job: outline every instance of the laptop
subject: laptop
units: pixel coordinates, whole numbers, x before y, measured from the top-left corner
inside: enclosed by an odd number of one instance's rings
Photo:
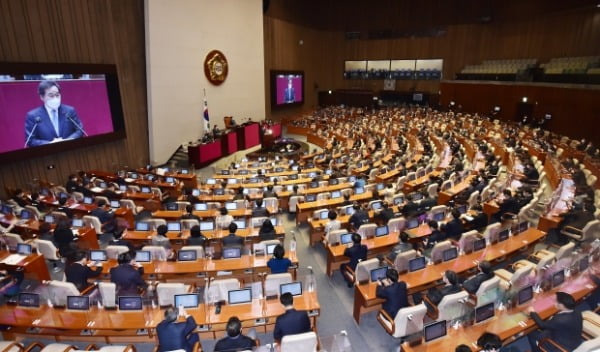
[[[277,226],[278,224],[278,222],[277,217],[273,217],[269,218],[269,219],[273,226]]]
[[[246,227],[246,222],[243,218],[242,220],[234,220],[233,222],[236,224],[238,229],[245,229]]]
[[[509,228],[498,233],[498,242],[501,242],[507,240],[509,236]]]
[[[552,275],[552,287],[554,288],[559,286],[564,282],[565,278],[564,270],[560,270]]]
[[[44,220],[44,222],[51,224],[53,224],[55,220],[54,217],[55,216],[49,215],[45,215]]]
[[[364,187],[357,187],[356,189],[355,187],[354,193],[358,195],[359,194],[363,194],[365,191]]]
[[[421,257],[417,257],[413,259],[409,260],[408,265],[409,272],[412,272],[420,270],[425,268],[426,266],[426,257],[422,256]]]
[[[165,180],[167,183],[173,183],[175,182],[173,177],[166,177]]]
[[[210,231],[214,230],[214,222],[212,221],[201,221],[199,224],[201,232],[202,231]]]
[[[17,305],[20,307],[31,308],[39,308],[40,306],[40,298],[39,294],[33,293],[28,293],[22,292],[20,293],[19,293]]]
[[[214,178],[210,178],[206,180],[206,184],[209,185],[214,185],[216,184],[216,180]]]
[[[397,197],[393,199],[393,203],[394,205],[398,205],[402,204],[404,200],[403,197]]]
[[[465,204],[458,206],[457,209],[460,213],[461,214],[465,214],[467,211],[467,205]]]
[[[138,262],[143,263],[147,263],[151,261],[151,252],[149,251],[136,251],[135,261]]]
[[[278,244],[270,244],[266,246],[266,254],[269,255],[273,255],[274,250],[277,245]]]
[[[236,259],[241,258],[241,248],[235,247],[231,247],[229,248],[224,248],[223,251],[222,255],[223,259]]]
[[[89,255],[90,261],[105,261],[107,260],[107,256],[106,251],[102,250],[90,250]]]
[[[446,319],[438,322],[432,323],[425,326],[423,334],[425,339],[425,342],[429,342],[436,339],[443,337],[447,334]]]
[[[329,184],[332,185],[337,185],[339,184],[339,180],[337,179],[331,179],[330,181],[329,179]]]
[[[317,188],[319,187],[319,183],[317,182],[310,182],[309,187],[310,188]]]
[[[517,299],[517,305],[520,306],[530,301],[533,297],[533,286],[530,285],[522,289],[518,292]]]
[[[331,198],[333,199],[342,197],[341,191],[333,191],[331,194]]]
[[[236,210],[237,208],[237,203],[233,202],[226,202],[225,204],[225,208],[228,210]]]
[[[433,220],[437,222],[443,221],[445,217],[445,213],[443,212],[433,213]]]
[[[222,188],[216,188],[218,189],[214,189],[214,195],[224,195],[224,191],[226,191]]]
[[[380,280],[382,280],[386,278],[386,274],[388,269],[387,267],[378,267],[380,268],[372,269],[370,272],[371,283],[372,282],[376,282]]]
[[[181,232],[181,223],[177,222],[168,222],[167,224],[167,228],[169,232]]]
[[[280,284],[280,295],[282,295],[285,293],[289,293],[293,295],[291,296],[298,296],[302,295],[302,283],[300,282],[292,282],[290,283]]]
[[[376,228],[375,232],[375,236],[378,237],[384,236],[389,234],[389,230],[387,225],[383,225]]]
[[[146,222],[136,222],[135,225],[135,231],[149,231],[150,227],[150,224]]]
[[[312,202],[316,200],[316,195],[314,194],[307,194],[305,198],[306,202]]]
[[[345,208],[345,211],[346,215],[350,215],[354,214],[355,211],[353,207],[351,206],[349,206]]]
[[[83,199],[83,203],[85,204],[89,204],[88,205],[93,203],[93,201],[92,197],[84,197]]]
[[[181,169],[180,172],[180,174],[184,174],[185,175],[189,174],[189,170],[187,169]]]
[[[17,253],[23,255],[28,255],[32,254],[32,247],[30,244],[22,243],[18,243],[17,246]]]
[[[151,191],[150,187],[142,187],[141,189],[141,193],[151,193]]]
[[[173,211],[177,211],[179,209],[179,205],[176,203],[167,203],[166,206],[166,210]]]
[[[248,288],[249,289],[244,289],[234,290],[228,291],[228,303],[232,305],[235,304],[241,304],[250,303],[252,300],[252,290]]]
[[[340,242],[343,246],[344,245],[352,243],[352,234],[350,233],[346,233],[348,234],[344,234],[340,235]]]
[[[84,226],[83,221],[83,219],[79,218],[74,218],[72,221],[72,227],[75,228],[80,228]]]
[[[378,201],[379,202],[375,202],[371,204],[372,211],[373,210],[380,210],[382,207],[382,202]]]
[[[477,324],[485,321],[492,318],[494,315],[494,306],[495,302],[492,302],[485,305],[476,308],[475,311],[475,324]]]
[[[480,238],[482,239],[478,239],[473,242],[473,251],[478,251],[484,249],[486,246],[486,242],[485,238]]]
[[[67,310],[84,311],[85,311],[89,310],[90,306],[90,297],[88,296],[67,296]]]
[[[206,203],[197,203],[195,204],[194,205],[194,210],[199,211],[206,211],[208,208]]]
[[[110,207],[114,209],[120,208],[120,202],[117,200],[111,200],[110,203]]]
[[[118,309],[121,311],[138,311],[143,309],[142,302],[142,297],[138,296],[119,296],[118,299]]]
[[[178,253],[178,261],[193,261],[197,260],[197,254],[196,250],[179,250]]]
[[[197,308],[199,305],[199,296],[196,294],[178,294],[174,295],[174,307],[193,308]]]
[[[458,255],[458,251],[456,247],[453,247],[443,251],[443,262],[455,259]]]
[[[198,197],[200,194],[200,190],[198,189],[193,189],[192,191],[192,195],[196,197]]]
[[[406,224],[406,228],[408,229],[412,229],[417,227],[419,226],[419,222],[418,218],[414,218],[407,220]]]
[[[238,179],[234,178],[230,178],[227,180],[227,184],[236,184],[238,183]]]
[[[328,219],[328,216],[329,212],[327,211],[321,211],[319,214],[319,218],[323,220],[326,219]]]

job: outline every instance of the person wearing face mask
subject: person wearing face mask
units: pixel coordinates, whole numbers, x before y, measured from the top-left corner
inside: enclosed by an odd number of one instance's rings
[[[75,109],[71,106],[61,104],[61,95],[60,86],[54,81],[47,81],[41,81],[38,87],[38,93],[43,105],[28,112],[25,119],[25,147],[31,147],[73,139],[81,138],[85,133],[82,122],[80,120]]]

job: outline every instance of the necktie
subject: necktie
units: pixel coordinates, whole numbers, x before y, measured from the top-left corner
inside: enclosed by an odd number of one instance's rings
[[[59,122],[56,110],[52,110],[52,122],[57,135],[58,136],[60,136],[59,126]]]

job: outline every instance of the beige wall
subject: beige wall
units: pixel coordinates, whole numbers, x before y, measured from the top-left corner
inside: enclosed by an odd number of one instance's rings
[[[149,125],[150,159],[153,164],[164,163],[181,144],[201,137],[203,132],[202,112],[203,108],[203,89],[206,89],[211,127],[214,123],[223,128],[223,116],[233,116],[238,123],[250,116],[255,121],[265,119],[265,107],[262,0],[145,0],[146,10],[146,53]],[[213,49],[222,51],[228,60],[229,72],[226,81],[218,87],[210,84],[204,75],[203,64],[206,55]]]

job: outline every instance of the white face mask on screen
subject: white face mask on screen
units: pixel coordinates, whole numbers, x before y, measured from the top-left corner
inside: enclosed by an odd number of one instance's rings
[[[56,110],[61,104],[61,98],[59,97],[54,97],[56,98],[52,98],[45,101],[46,105],[48,108]]]

